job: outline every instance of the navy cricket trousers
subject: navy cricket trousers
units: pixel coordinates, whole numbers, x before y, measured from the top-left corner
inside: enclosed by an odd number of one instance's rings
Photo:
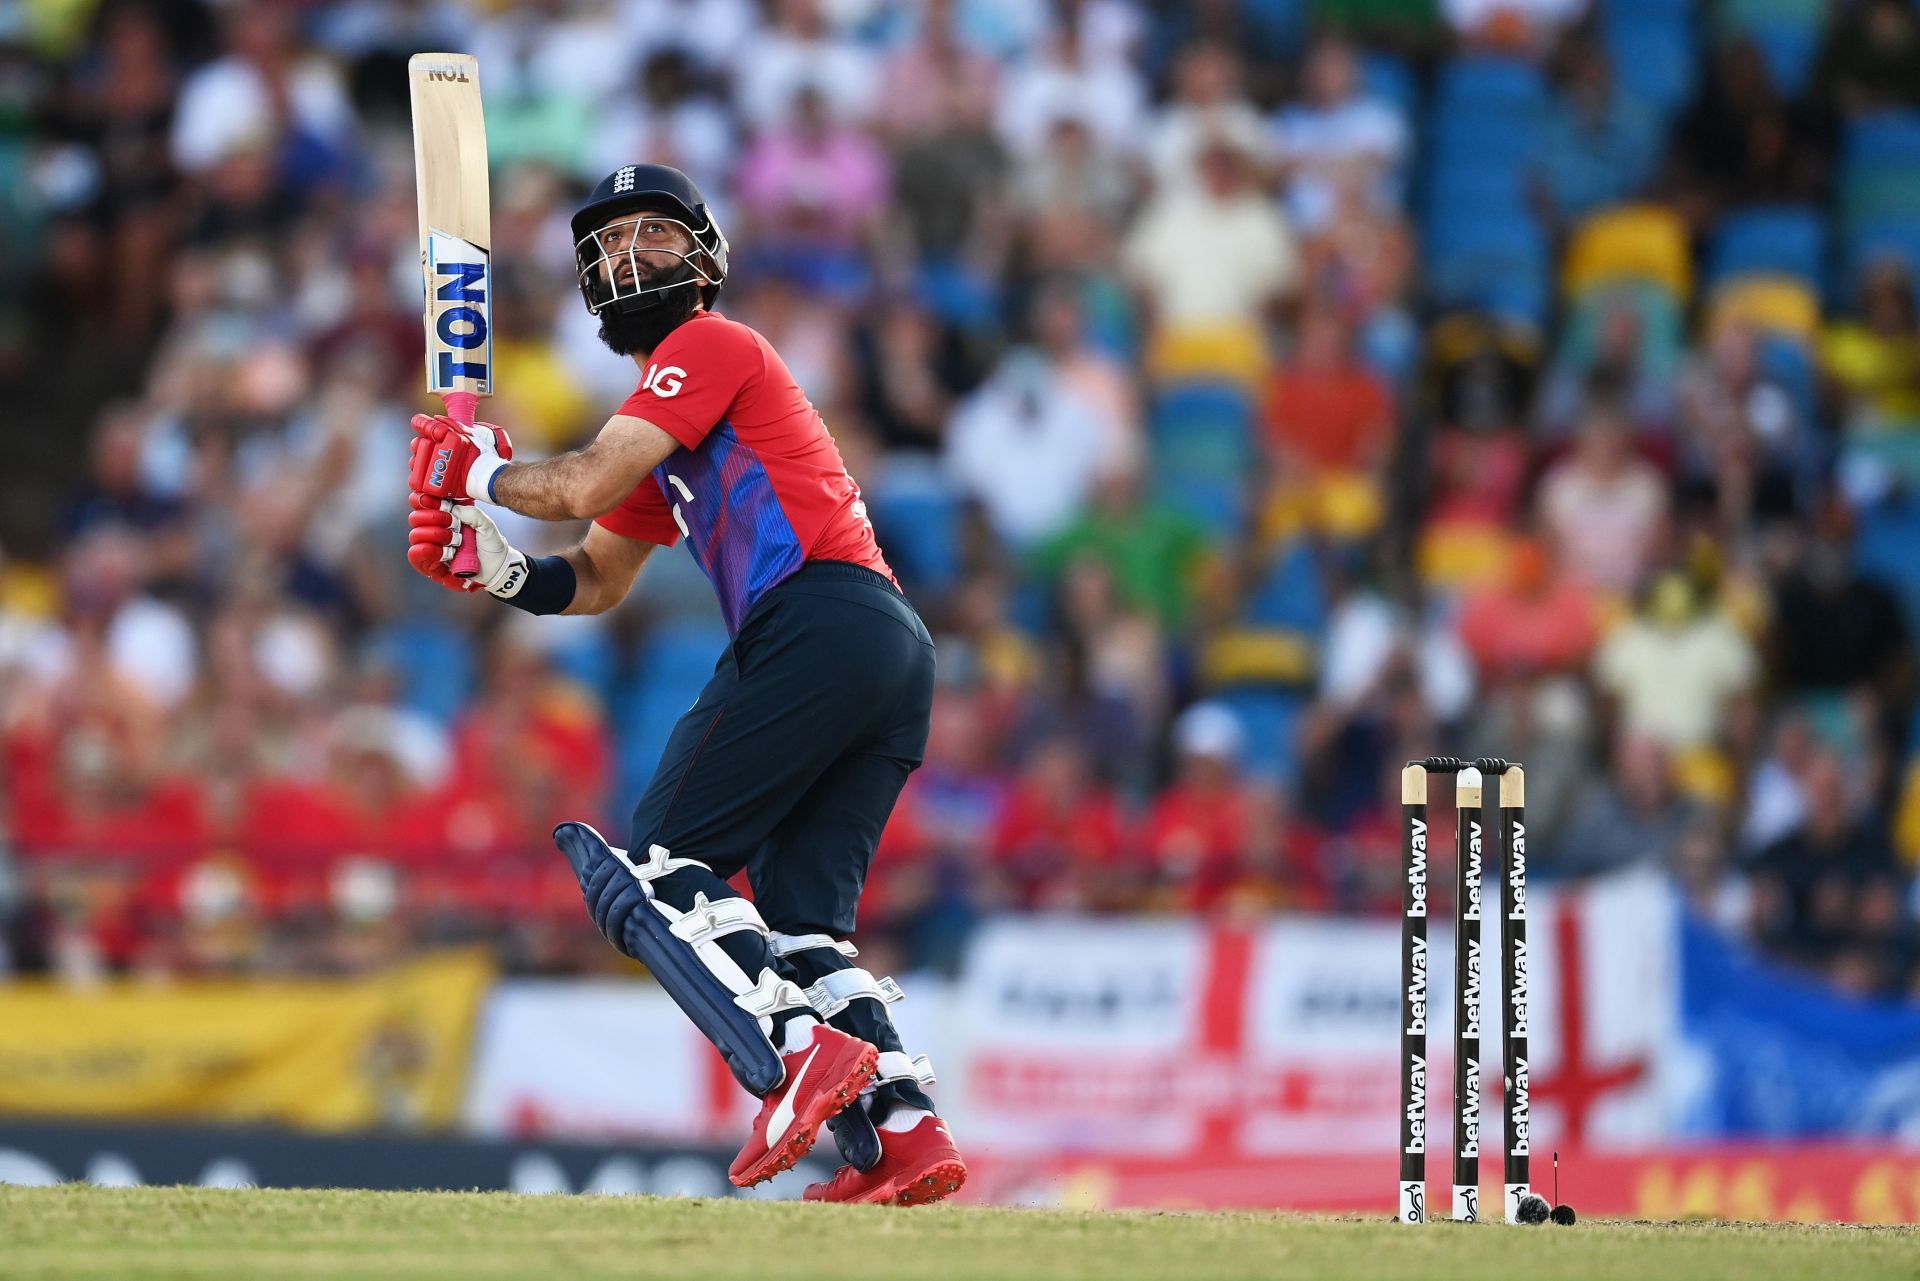
[[[633,819],[629,849],[665,845],[675,857],[698,858],[724,879],[746,867],[757,907],[771,929],[784,934],[826,933],[843,938],[855,929],[857,903],[882,829],[909,775],[924,759],[934,683],[934,646],[918,614],[885,577],[861,565],[813,561],[766,593],[752,608],[693,707],[678,721]]]

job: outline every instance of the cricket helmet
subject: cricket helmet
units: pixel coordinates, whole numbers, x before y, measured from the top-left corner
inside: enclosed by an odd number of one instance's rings
[[[698,188],[684,172],[664,164],[637,164],[620,167],[601,180],[572,220],[579,284],[589,310],[596,315],[610,306],[622,311],[641,311],[660,304],[672,290],[688,284],[698,289],[703,306],[712,307],[727,274],[729,245]],[[634,284],[620,284],[616,270],[618,261],[638,253],[675,253],[670,250],[636,248],[630,234],[619,247],[609,248],[600,235],[622,215],[643,211],[664,211],[690,235],[696,247],[692,254],[676,254],[682,262],[664,281],[644,285],[636,263],[633,267]]]

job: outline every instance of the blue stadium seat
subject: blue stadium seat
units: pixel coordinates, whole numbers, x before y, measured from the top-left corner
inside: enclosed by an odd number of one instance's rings
[[[1443,176],[1483,173],[1490,167],[1513,169],[1531,164],[1540,153],[1541,119],[1517,123],[1498,115],[1483,117],[1471,114],[1456,114],[1434,118],[1429,129],[1426,150],[1429,185]]]
[[[1497,158],[1483,159],[1478,163],[1436,166],[1428,176],[1424,189],[1424,205],[1429,232],[1437,220],[1456,219],[1478,227],[1489,217],[1531,220],[1532,216],[1527,201],[1526,168],[1523,163],[1504,164]]]
[[[614,700],[612,707],[616,737],[618,794],[628,802],[636,799],[651,778],[672,729],[698,696],[699,685],[689,688],[665,681],[643,678]]]
[[[1245,767],[1256,775],[1290,781],[1297,773],[1299,757],[1297,734],[1300,718],[1308,700],[1307,694],[1268,688],[1235,687],[1222,691],[1217,698],[1239,717],[1246,733]]]
[[[1265,46],[1298,50],[1304,43],[1309,19],[1307,0],[1239,0],[1240,19]]]
[[[690,686],[695,692],[712,674],[722,651],[730,641],[724,628],[702,623],[675,623],[659,626],[642,640],[636,655],[636,670],[641,680],[657,679]]]
[[[1746,28],[1744,34],[1753,41],[1779,90],[1789,98],[1798,98],[1805,92],[1824,37],[1821,26],[1791,19],[1759,21]]]
[[[696,700],[729,640],[725,630],[707,624],[673,623],[659,627],[639,643],[632,680],[614,699],[614,726],[617,734],[619,784],[625,796],[636,796],[649,780],[674,725]]]
[[[1245,389],[1231,384],[1198,382],[1170,386],[1154,404],[1149,427],[1155,497],[1220,536],[1245,530],[1251,511],[1249,480],[1255,471],[1254,404]]]
[[[1715,22],[1722,38],[1744,37],[1753,41],[1778,88],[1788,97],[1797,98],[1805,91],[1811,69],[1825,36],[1825,28],[1832,12],[1839,7],[1826,0],[1724,0],[1715,7]]]
[[[1253,399],[1244,387],[1228,382],[1193,381],[1170,384],[1162,389],[1152,408],[1152,422],[1155,430],[1184,428],[1196,424],[1221,424],[1244,430],[1251,424],[1255,410]]]
[[[1615,80],[1624,92],[1666,117],[1674,114],[1692,98],[1697,86],[1699,60],[1696,37],[1689,12],[1684,8],[1626,8],[1611,4],[1606,10],[1604,40]]]
[[[958,577],[961,567],[961,535],[962,499],[949,486],[917,482],[909,485],[890,485],[867,495],[866,500],[875,531],[891,565],[909,590],[944,591]]]
[[[1780,384],[1792,397],[1803,422],[1812,420],[1816,409],[1817,373],[1812,352],[1802,343],[1787,335],[1775,333],[1761,338],[1757,354],[1759,368],[1766,375]]]
[[[1303,540],[1295,540],[1268,568],[1247,603],[1246,618],[1249,623],[1265,627],[1281,627],[1317,634],[1324,625],[1326,609],[1324,589],[1318,561],[1310,544]]]
[[[1920,112],[1898,111],[1883,111],[1859,117],[1847,125],[1842,148],[1843,164],[1849,176],[1864,169],[1908,169],[1920,165]]]
[[[1487,55],[1468,55],[1451,60],[1443,68],[1439,81],[1437,106],[1442,114],[1462,106],[1475,106],[1524,112],[1543,108],[1549,97],[1543,74],[1537,66],[1525,60]]]
[[[1410,122],[1418,118],[1420,110],[1420,91],[1417,79],[1410,65],[1397,55],[1381,52],[1364,52],[1360,58],[1360,78],[1364,92],[1393,106]]]
[[[1430,217],[1424,248],[1427,261],[1424,279],[1430,301],[1442,307],[1481,310],[1535,323],[1545,320],[1551,300],[1551,257],[1544,233],[1531,215],[1512,213],[1497,216],[1488,210],[1476,218],[1469,213]]]
[[[1879,579],[1898,592],[1904,603],[1908,617],[1920,617],[1920,556],[1915,555],[1915,548],[1920,546],[1920,500],[1908,497],[1900,501],[1876,505],[1861,513],[1855,533],[1852,562],[1862,574]]]
[[[1849,300],[1857,297],[1863,271],[1876,260],[1891,259],[1903,262],[1916,277],[1920,277],[1920,219],[1877,219],[1864,224],[1848,232],[1846,260],[1837,296]]]
[[[465,631],[449,624],[428,619],[417,619],[388,624],[368,638],[365,648],[366,656],[397,673],[401,704],[444,723],[451,722],[474,695],[476,682],[476,664],[472,641]]]
[[[583,626],[568,626],[556,632],[553,643],[544,650],[555,670],[562,675],[587,687],[604,700],[613,694],[618,665],[616,649],[606,627],[598,625],[606,620],[569,620],[565,623],[588,623]]]
[[[1728,214],[1717,224],[1708,253],[1708,284],[1732,276],[1753,272],[1794,276],[1817,290],[1823,278],[1826,252],[1826,221],[1820,211],[1811,206],[1774,205],[1753,207]]]

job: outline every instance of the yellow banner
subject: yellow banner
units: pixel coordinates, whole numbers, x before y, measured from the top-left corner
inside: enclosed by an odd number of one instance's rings
[[[154,987],[123,984],[87,992],[37,983],[0,984],[0,1114],[273,1122],[320,1130],[450,1125],[458,1114],[476,1016],[494,973],[484,952],[442,953],[366,979],[210,981]]]

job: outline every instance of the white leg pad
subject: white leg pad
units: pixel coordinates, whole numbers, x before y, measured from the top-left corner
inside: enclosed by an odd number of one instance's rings
[[[770,967],[752,980],[719,945],[717,939],[738,930],[753,929],[760,919],[757,910],[743,899],[711,901],[698,895],[695,910],[683,914],[657,898],[649,898],[649,905],[667,920],[670,931],[690,944],[699,962],[733,994],[736,1003],[762,1021],[762,1031],[771,1034],[771,1015],[785,1009],[809,1009],[807,998],[794,983],[780,978]],[[702,913],[717,912],[731,904],[742,904],[752,917],[739,916],[744,923],[727,930],[707,923]],[[766,932],[763,923],[758,931]]]

